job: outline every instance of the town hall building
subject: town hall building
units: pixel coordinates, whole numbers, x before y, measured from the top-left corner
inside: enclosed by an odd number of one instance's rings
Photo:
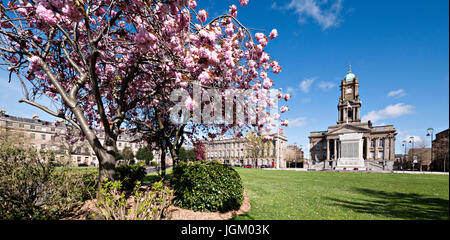
[[[321,169],[370,171],[385,170],[392,170],[395,158],[395,142],[396,130],[393,125],[373,126],[371,121],[366,122],[362,122],[360,116],[360,111],[362,104],[359,94],[359,82],[358,77],[353,74],[350,65],[348,73],[341,82],[339,103],[337,107],[338,113],[337,125],[331,126],[325,131],[315,131],[310,133],[310,155],[312,164],[317,168]]]

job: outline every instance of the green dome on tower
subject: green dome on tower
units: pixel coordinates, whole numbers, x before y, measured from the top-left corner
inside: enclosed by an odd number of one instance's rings
[[[346,74],[345,80],[346,82],[350,82],[354,80],[355,79],[355,75],[351,72],[351,65],[349,65],[349,70],[347,76]]]

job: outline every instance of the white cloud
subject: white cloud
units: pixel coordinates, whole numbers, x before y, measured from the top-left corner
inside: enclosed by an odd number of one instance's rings
[[[414,109],[415,107],[411,105],[406,105],[403,103],[399,103],[394,105],[390,105],[385,108],[381,110],[376,111],[372,111],[362,117],[362,120],[365,121],[372,120],[370,121],[375,122],[384,119],[394,118],[405,115],[414,113]]]
[[[390,97],[392,97],[399,98],[407,95],[405,91],[402,89],[401,89],[394,91],[390,91],[387,96]]]
[[[302,127],[306,125],[307,124],[306,117],[299,117],[292,119],[288,119],[289,123],[289,126],[292,127]]]
[[[317,79],[315,78],[308,78],[306,79],[305,79],[301,82],[299,86],[301,90],[305,93],[308,93],[312,85],[312,83]]]
[[[419,136],[411,135],[406,135],[405,137],[400,139],[400,142],[406,141],[409,145],[408,144],[408,148],[412,147],[412,143],[410,143],[411,139],[411,137],[413,137],[414,143],[414,148],[421,148],[429,146],[429,139],[428,141],[425,139]]]
[[[411,131],[405,130],[397,130],[398,135],[397,136],[397,141],[401,144],[403,144],[405,140],[408,145],[407,144],[407,148],[413,147],[412,146],[412,144],[410,142],[412,136],[414,139],[414,147],[416,148],[429,147],[430,145],[430,141],[429,137],[419,136],[412,134]],[[404,152],[404,146],[402,146],[401,151]]]
[[[323,82],[323,81],[319,83],[318,86],[320,88],[324,91],[330,90],[330,89],[334,88],[336,84],[332,82]]]
[[[289,10],[294,9],[294,11],[298,16],[298,23],[304,23],[308,17],[314,19],[322,28],[324,30],[331,27],[339,25],[339,16],[342,9],[342,4],[343,0],[330,1],[326,0],[292,0],[287,6],[279,8],[276,4],[272,4],[272,8],[277,9],[285,9]]]

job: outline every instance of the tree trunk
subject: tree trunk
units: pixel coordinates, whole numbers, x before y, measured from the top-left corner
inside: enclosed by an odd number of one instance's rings
[[[165,162],[166,156],[166,151],[167,151],[165,147],[164,147],[162,148],[161,149],[161,161],[160,159],[161,165],[161,178],[164,179],[165,179],[166,173],[166,160]]]
[[[173,167],[178,163],[179,159],[179,158],[178,154],[176,150],[172,148],[171,150],[170,148],[170,152],[172,157],[173,163]]]
[[[99,179],[100,183],[101,183],[106,180],[114,181],[115,179],[115,163],[116,163],[115,159],[115,155],[114,151],[102,151],[97,155],[99,163]]]

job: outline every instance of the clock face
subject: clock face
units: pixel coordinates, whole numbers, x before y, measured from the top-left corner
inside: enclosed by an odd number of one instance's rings
[[[352,93],[352,88],[347,88],[346,91],[347,95],[348,94]]]

